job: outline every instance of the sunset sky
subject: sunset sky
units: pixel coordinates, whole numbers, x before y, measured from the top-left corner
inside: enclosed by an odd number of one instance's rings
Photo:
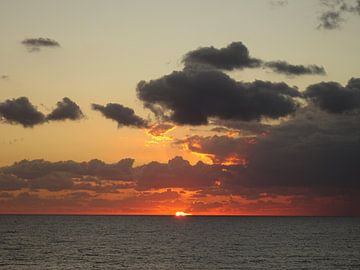
[[[270,1],[266,0],[218,1],[183,1],[45,0],[23,1],[1,0],[0,5],[0,143],[0,213],[133,214],[175,214],[178,210],[193,214],[212,215],[360,215],[360,0]]]

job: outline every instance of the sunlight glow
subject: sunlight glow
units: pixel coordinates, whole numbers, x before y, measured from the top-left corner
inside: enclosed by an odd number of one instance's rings
[[[191,215],[191,214],[180,211],[179,211],[175,213],[176,218],[177,217],[181,217]]]

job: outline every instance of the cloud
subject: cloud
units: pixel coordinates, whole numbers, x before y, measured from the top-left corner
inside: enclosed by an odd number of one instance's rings
[[[10,191],[19,190],[22,188],[26,187],[26,181],[14,175],[5,174],[0,172],[0,191]]]
[[[160,123],[152,125],[148,131],[148,133],[152,135],[153,136],[157,137],[161,137],[165,135],[167,133],[175,128],[176,127],[172,124],[168,123]]]
[[[41,124],[50,121],[57,121],[69,119],[70,120],[77,120],[83,118],[84,116],[79,106],[74,102],[66,97],[62,99],[64,100],[58,102],[56,107],[49,115],[45,116],[42,112],[38,111],[36,107],[31,103],[27,97],[21,97],[14,99],[9,99],[5,101],[0,103],[0,118],[3,122],[11,124],[19,124],[26,128]]]
[[[84,116],[79,106],[74,102],[65,96],[62,101],[57,102],[57,106],[46,118],[47,120],[58,121],[67,120],[65,119],[74,120],[78,120],[84,118]]]
[[[53,162],[42,160],[24,160],[17,162],[10,166],[2,167],[0,171],[7,174],[11,174],[24,179],[32,179],[44,177],[53,173],[65,173],[70,174],[76,177],[85,176],[89,176],[98,177],[107,180],[129,181],[132,177],[132,167],[134,160],[129,158],[127,159],[123,159],[116,163],[108,164],[100,160],[94,159],[88,162],[63,161]]]
[[[320,3],[323,8],[325,8],[319,17],[319,22],[318,29],[324,29],[331,30],[340,28],[342,23],[346,21],[346,15],[355,15],[360,16],[360,0],[321,0]]]
[[[341,16],[341,13],[336,11],[329,11],[325,12],[319,17],[320,23],[317,28],[321,28],[329,30],[335,29],[339,28],[342,22],[344,22],[344,20]]]
[[[7,75],[1,75],[0,78],[3,80],[8,80],[9,78],[9,76]]]
[[[180,157],[176,157],[165,164],[157,162],[151,162],[142,166],[137,167],[135,170],[135,178],[137,182],[137,189],[142,190],[164,188],[178,188],[197,189],[213,185],[214,182],[222,173],[220,166],[213,166],[205,164],[202,162],[192,165],[186,160]]]
[[[184,56],[183,61],[185,64],[185,66],[192,66],[201,65],[210,66],[221,69],[228,70],[259,67],[261,64],[261,60],[254,58],[250,57],[249,52],[246,46],[241,42],[233,42],[226,47],[218,49],[213,47],[201,47],[195,50],[189,52]]]
[[[27,189],[33,191],[46,190],[51,192],[66,191],[91,191],[97,194],[106,193],[117,193],[119,189],[127,189],[134,188],[133,173],[133,167],[132,169],[133,160],[129,159],[123,159],[116,163],[112,164],[107,164],[99,160],[92,160],[88,162],[80,162],[68,161],[52,162],[41,160],[34,160],[30,161],[24,160],[13,164],[13,165],[0,168],[0,191],[18,190]]]
[[[175,144],[185,145],[185,149],[186,149],[196,154],[200,154],[204,155],[210,159],[213,164],[233,165],[241,164],[246,166],[247,162],[247,157],[245,156],[248,151],[247,149],[256,142],[254,137],[239,137],[217,136],[218,135],[204,137],[195,135],[182,140],[177,140]]]
[[[272,0],[269,2],[272,7],[283,7],[288,5],[288,1],[286,0]]]
[[[217,120],[212,122],[212,124],[218,126],[212,129],[213,131],[227,133],[229,137],[232,134],[240,135],[238,134],[245,135],[250,135],[263,134],[268,133],[269,129],[270,129],[271,125],[263,123],[256,121],[246,121],[226,120]]]
[[[262,67],[271,69],[277,73],[294,76],[307,75],[325,75],[326,73],[324,68],[316,65],[296,65],[290,64],[285,61],[266,61],[259,59],[250,57],[247,47],[241,42],[233,42],[226,47],[219,49],[212,47],[202,47],[189,52],[184,56],[183,61],[185,65],[185,70],[187,69],[202,70],[212,68],[223,70],[229,70],[248,68],[258,68]]]
[[[105,106],[97,104],[92,104],[92,106],[93,110],[100,111],[103,115],[105,117],[109,119],[111,119],[117,122],[119,127],[123,126],[127,126],[139,128],[144,128],[148,126],[148,124],[146,120],[136,115],[133,109],[124,106],[120,104],[113,103],[109,103]]]
[[[360,122],[359,115],[332,115],[307,107],[298,112],[294,118],[283,124],[273,127],[268,136],[258,137],[257,143],[252,146],[246,154],[249,162],[247,169],[238,177],[244,180],[242,185],[260,187],[299,187],[325,190],[330,189],[333,194],[342,193],[346,189],[354,189],[359,191],[360,185],[358,179],[359,169],[356,161],[360,158],[359,148]]]
[[[292,76],[295,75],[299,76],[300,75],[325,75],[326,73],[324,68],[320,66],[314,65],[310,65],[306,66],[302,65],[294,65],[290,64],[285,61],[272,61],[264,63],[265,67],[272,69],[275,72],[283,74]]]
[[[308,86],[304,93],[305,97],[321,108],[321,109],[331,113],[342,113],[351,111],[360,108],[360,78],[351,78],[345,87],[336,82],[323,82],[315,84]]]
[[[301,95],[297,89],[289,86],[285,83],[275,83],[257,80],[251,83],[239,82],[234,80],[227,75],[217,70],[186,70],[182,71],[175,71],[169,75],[148,82],[142,81],[138,84],[137,89],[138,98],[144,103],[144,106],[150,109],[158,116],[166,120],[169,119],[178,124],[184,124],[195,125],[208,124],[209,118],[213,118],[225,120],[257,120],[266,117],[274,119],[294,113],[298,105],[294,98]]]
[[[41,48],[47,47],[48,48],[53,48],[60,47],[60,44],[55,40],[47,38],[43,38],[42,37],[38,38],[32,38],[24,39],[21,43],[28,48],[29,52],[41,51]]]
[[[29,127],[33,127],[35,125],[43,123],[46,117],[41,112],[37,110],[35,106],[31,104],[27,97],[21,97],[16,99],[9,99],[5,101],[0,103],[0,116],[4,122],[12,124],[20,124],[25,128]]]

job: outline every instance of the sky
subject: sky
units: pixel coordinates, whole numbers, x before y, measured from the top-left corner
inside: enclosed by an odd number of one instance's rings
[[[360,157],[360,53],[360,2],[356,0],[302,1],[293,0],[191,1],[131,1],[93,0],[61,1],[45,0],[21,1],[1,0],[0,5],[0,152],[0,213],[83,214],[173,214],[178,211],[203,215],[360,215],[360,170],[358,164]]]

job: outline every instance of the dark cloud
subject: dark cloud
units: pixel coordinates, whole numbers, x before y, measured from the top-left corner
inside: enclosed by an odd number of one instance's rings
[[[1,75],[0,78],[4,80],[10,79],[9,78],[9,76],[7,75]]]
[[[74,102],[65,96],[62,101],[57,102],[57,107],[48,115],[46,116],[47,120],[59,121],[68,119],[71,120],[78,120],[84,117],[84,116],[79,106]]]
[[[148,124],[146,120],[136,115],[133,109],[124,106],[120,104],[113,103],[109,103],[105,106],[97,104],[92,104],[92,105],[93,110],[100,111],[103,115],[103,116],[109,119],[111,119],[117,122],[119,127],[123,126],[127,126],[140,128],[144,128],[148,126]]]
[[[346,189],[354,189],[359,191],[360,185],[358,176],[360,172],[357,162],[360,158],[360,123],[359,115],[328,114],[309,107],[300,110],[294,118],[283,124],[273,127],[268,136],[257,137],[257,143],[252,146],[246,154],[249,162],[248,167],[239,176],[243,185],[254,186],[258,188],[265,187],[300,187],[324,190],[329,189],[334,193],[342,193]]]
[[[143,101],[144,106],[152,110],[156,115],[166,119],[168,118],[178,124],[185,124],[196,125],[207,124],[210,118],[214,118],[226,120],[257,120],[266,117],[275,119],[293,113],[297,107],[297,103],[293,98],[301,95],[297,88],[291,87],[284,83],[274,83],[266,81],[255,81],[251,83],[239,82],[234,80],[227,75],[219,71],[213,70],[196,71],[192,70],[185,70],[183,71],[175,71],[169,75],[148,82],[142,81],[138,84],[137,89],[138,98]]]
[[[320,3],[324,9],[319,18],[320,22],[317,29],[325,29],[330,30],[340,28],[342,23],[346,21],[346,15],[360,15],[360,0],[321,0]]]
[[[271,69],[275,72],[280,73],[287,75],[293,76],[306,75],[325,75],[326,73],[324,68],[320,66],[314,65],[310,65],[306,66],[302,65],[294,65],[290,64],[285,61],[271,61],[265,63],[265,67],[267,67]]]
[[[253,137],[239,137],[217,136],[218,135],[213,136],[201,137],[203,136],[194,135],[182,140],[178,140],[174,143],[179,144],[185,144],[187,149],[195,153],[202,154],[208,157],[215,164],[241,164],[245,165],[247,161],[246,153],[248,152],[248,148],[255,142]]]
[[[252,137],[249,141],[249,137],[208,136],[192,136],[177,142],[187,144],[187,148],[194,153],[205,155],[213,161],[215,168],[219,163],[228,164],[221,166],[224,173],[218,175],[218,182],[203,188],[200,194],[207,195],[223,195],[236,194],[250,198],[258,198],[264,194],[276,196],[282,195],[293,196],[342,196],[349,201],[353,201],[360,193],[360,182],[358,178],[360,171],[358,164],[360,157],[360,118],[359,114],[329,114],[311,106],[307,106],[298,110],[295,116],[280,124],[271,126],[266,134]],[[353,81],[354,85],[358,81]],[[242,162],[243,158],[247,162]]]
[[[322,109],[328,112],[335,113],[341,113],[351,111],[360,108],[360,78],[352,78],[345,87],[336,82],[323,82],[315,84],[309,86],[304,93],[305,97],[309,99]]]
[[[271,125],[262,123],[257,121],[246,121],[226,120],[217,120],[213,122],[212,123],[212,124],[218,126],[212,129],[212,130],[216,132],[230,133],[235,134],[239,134],[246,135],[263,134],[268,132],[271,127]]]
[[[0,191],[10,191],[19,190],[22,188],[26,187],[27,185],[25,180],[17,177],[18,176],[7,174],[5,174],[0,171]]]
[[[0,116],[3,121],[7,123],[14,124],[20,124],[25,127],[32,127],[35,125],[43,123],[45,120],[45,116],[41,112],[37,110],[35,106],[31,104],[27,97],[22,97],[15,99],[9,99],[5,101],[0,103]]]
[[[95,159],[88,162],[63,161],[55,162],[51,162],[43,160],[24,160],[17,162],[10,166],[2,167],[0,171],[7,174],[11,174],[26,179],[32,179],[44,177],[53,173],[65,173],[73,175],[74,177],[81,176],[93,176],[108,180],[118,180],[129,181],[132,177],[132,168],[134,160],[128,158],[112,164],[107,164],[100,160]]]
[[[38,38],[34,38],[24,39],[21,43],[25,46],[27,47],[30,52],[37,51],[44,47],[48,47],[53,48],[60,47],[60,44],[55,40],[47,38],[43,38],[42,37]]]
[[[248,68],[257,68],[262,67],[271,69],[275,72],[287,75],[295,76],[306,75],[325,75],[326,73],[323,67],[315,65],[295,65],[288,63],[285,61],[271,61],[267,62],[262,60],[250,57],[247,47],[241,42],[234,42],[225,47],[226,48],[217,49],[213,47],[203,47],[189,52],[184,56],[183,61],[185,65],[185,70],[189,69],[196,70],[201,70],[213,68],[224,70],[230,70]]]
[[[58,102],[56,107],[49,115],[45,116],[42,112],[38,111],[36,107],[31,103],[27,97],[21,97],[14,99],[9,99],[5,101],[0,103],[0,119],[4,122],[11,124],[20,124],[25,127],[32,127],[36,125],[44,123],[48,121],[57,121],[69,119],[70,120],[77,120],[83,118],[84,116],[79,106],[74,102],[66,97],[62,99],[64,100]]]
[[[201,47],[195,50],[188,52],[184,57],[183,61],[186,66],[202,65],[211,66],[220,69],[228,70],[259,67],[261,65],[262,61],[258,59],[250,57],[249,52],[246,46],[241,42],[233,42],[226,47],[218,49],[213,47]]]
[[[80,162],[68,161],[52,162],[41,160],[34,160],[30,161],[24,160],[13,164],[13,165],[0,168],[0,190],[20,190],[26,188],[35,191],[44,189],[53,192],[65,190],[82,190],[95,192],[99,194],[104,193],[117,193],[119,189],[126,189],[134,187],[134,182],[132,178],[133,170],[132,165],[134,160],[130,159],[123,159],[116,163],[112,164],[107,164],[99,160],[92,160],[88,162]]]
[[[137,182],[137,189],[142,190],[164,188],[177,188],[198,189],[203,187],[212,186],[214,182],[222,173],[220,166],[213,166],[205,164],[202,162],[192,165],[186,160],[180,157],[176,157],[168,162],[167,164],[156,162],[152,162],[142,166],[137,167],[135,170],[135,178]]]

